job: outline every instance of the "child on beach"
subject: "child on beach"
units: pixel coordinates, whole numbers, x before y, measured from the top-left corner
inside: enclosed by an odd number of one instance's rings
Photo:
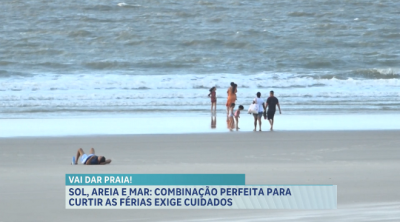
[[[236,123],[236,128],[237,130],[240,129],[239,126],[239,120],[238,120],[240,117],[240,111],[244,109],[243,105],[239,105],[238,111],[237,109],[234,115]]]
[[[228,128],[231,130],[233,130],[235,126],[234,115],[233,111],[235,106],[235,103],[231,103],[230,107],[229,108],[228,124]]]
[[[212,98],[211,99],[211,111],[213,111],[213,107],[215,112],[216,110],[216,87],[212,87],[209,91],[211,92],[208,95],[208,97]]]

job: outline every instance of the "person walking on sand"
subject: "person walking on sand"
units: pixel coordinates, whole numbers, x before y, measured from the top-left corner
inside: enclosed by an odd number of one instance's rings
[[[235,103],[236,99],[237,85],[233,82],[231,82],[231,87],[229,87],[228,91],[225,92],[228,94],[228,98],[226,102],[226,116],[230,115],[229,114],[229,108],[232,103]]]
[[[85,165],[102,165],[111,163],[111,159],[105,159],[105,157],[103,156],[97,156],[96,157],[94,148],[91,148],[89,154],[85,154],[82,148],[79,148],[77,152],[76,157],[74,155],[72,158],[72,165],[77,165],[78,163],[79,157],[81,157],[81,163]]]
[[[211,92],[208,95],[209,98],[210,96],[211,100],[211,113],[214,109],[214,113],[216,110],[216,87],[212,87],[209,91]]]
[[[254,130],[252,131],[256,131],[257,129],[257,120],[259,123],[259,131],[262,131],[261,127],[262,123],[261,118],[263,114],[265,109],[266,109],[263,98],[262,100],[261,97],[261,93],[259,92],[257,92],[257,98],[254,99],[253,103],[254,103],[258,105],[258,112],[257,114],[253,114],[254,118]]]
[[[270,130],[273,131],[274,117],[276,111],[276,107],[277,105],[279,109],[279,113],[282,114],[280,106],[278,99],[274,96],[274,91],[270,91],[270,97],[267,99],[266,103],[266,107],[268,107],[267,116],[269,122],[271,126]]]

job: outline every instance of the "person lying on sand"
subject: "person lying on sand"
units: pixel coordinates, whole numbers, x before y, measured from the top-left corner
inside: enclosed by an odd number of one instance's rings
[[[79,148],[77,152],[76,157],[72,157],[72,165],[77,165],[78,163],[79,157],[81,157],[81,163],[87,165],[102,165],[111,163],[111,159],[105,159],[105,157],[103,156],[97,156],[96,157],[94,148],[91,148],[90,150],[90,154],[85,154],[82,148]]]

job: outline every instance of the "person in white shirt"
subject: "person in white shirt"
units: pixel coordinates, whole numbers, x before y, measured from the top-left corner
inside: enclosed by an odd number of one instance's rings
[[[259,131],[262,131],[261,128],[262,123],[261,118],[263,115],[264,111],[266,107],[265,106],[264,100],[259,97],[261,97],[261,93],[259,92],[257,92],[257,98],[254,99],[254,103],[258,105],[258,114],[253,114],[254,118],[254,130],[252,131],[256,131],[257,129],[257,120],[259,123]]]

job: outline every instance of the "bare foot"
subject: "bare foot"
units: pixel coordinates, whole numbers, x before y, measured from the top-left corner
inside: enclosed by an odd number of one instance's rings
[[[256,129],[252,130],[255,131],[256,131]]]
[[[263,130],[260,129],[259,131],[261,132]]]

